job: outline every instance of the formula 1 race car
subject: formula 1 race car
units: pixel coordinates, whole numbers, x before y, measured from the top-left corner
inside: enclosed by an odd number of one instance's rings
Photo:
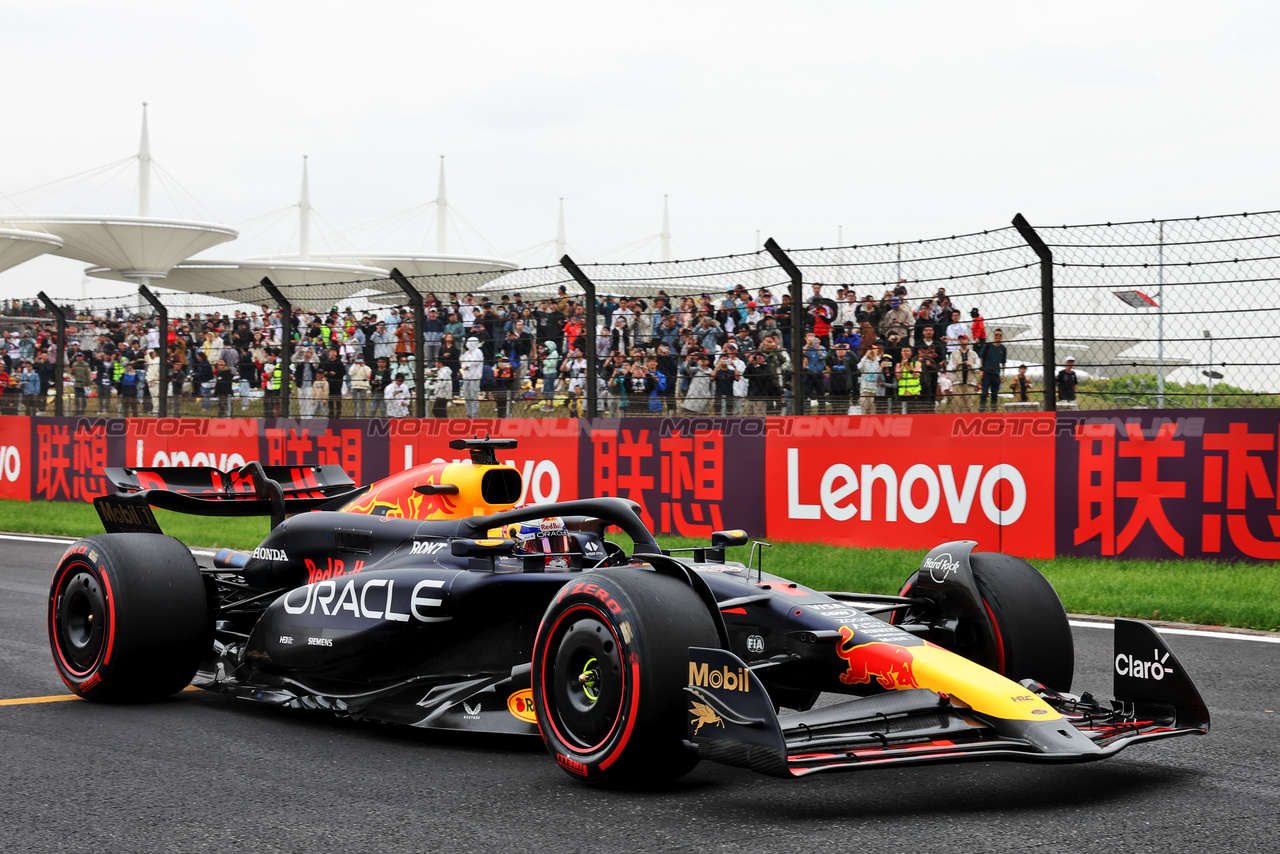
[[[974,551],[973,541],[950,542],[934,548],[896,596],[819,592],[760,569],[753,546],[748,564],[726,560],[725,549],[748,544],[743,531],[718,531],[706,547],[664,552],[628,500],[606,497],[520,507],[521,474],[495,457],[513,440],[472,439],[450,443],[471,461],[426,464],[359,488],[336,466],[246,467],[230,472],[196,468],[106,469],[118,491],[95,502],[108,533],[84,538],[67,549],[53,577],[48,630],[57,670],[73,692],[92,701],[136,701],[168,695],[189,684],[251,701],[413,726],[540,736],[563,770],[586,781],[653,782],[679,777],[704,758],[790,779],[821,771],[960,760],[1088,761],[1105,758],[1136,742],[1209,731],[1209,713],[1187,674],[1159,635],[1143,622],[1116,620],[1113,700],[1071,693],[1075,654],[1066,615],[1052,587],[1034,567],[1012,556]],[[274,528],[251,553],[223,549],[204,567],[182,543],[159,532],[151,506],[207,515],[271,515]],[[604,537],[610,525],[631,537],[631,554]]]

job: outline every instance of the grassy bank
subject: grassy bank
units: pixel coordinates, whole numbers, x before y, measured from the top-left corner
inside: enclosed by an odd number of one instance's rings
[[[1280,628],[1280,568],[1273,565],[1195,561],[1104,561],[1073,558],[1059,558],[1034,562],[1056,589],[1070,612],[1276,630]],[[779,542],[764,550],[764,568],[820,590],[851,590],[874,593],[896,593],[903,580],[918,567],[924,551],[842,548],[823,545]],[[92,505],[36,502],[0,501],[0,530],[82,537],[102,530]],[[270,529],[266,518],[232,519],[200,518],[156,510],[162,529],[192,546],[252,549]],[[664,546],[706,545],[678,538],[659,537]],[[748,548],[731,549],[730,558],[746,561]]]

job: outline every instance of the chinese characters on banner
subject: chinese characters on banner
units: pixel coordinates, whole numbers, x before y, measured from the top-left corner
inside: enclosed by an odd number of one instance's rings
[[[1059,472],[1074,472],[1074,477],[1060,477],[1057,506],[1057,549],[1060,554],[1146,558],[1170,558],[1196,556],[1249,559],[1280,559],[1280,464],[1280,413],[1262,409],[1171,416],[1067,417],[1059,418],[1057,462]]]
[[[123,420],[76,418],[34,418],[33,440],[34,500],[59,501],[90,501],[115,490],[102,473],[103,466],[123,464]]]
[[[601,419],[590,423],[582,444],[582,491],[585,495],[622,497],[639,503],[643,522],[655,532],[705,539],[714,531],[739,527],[756,536],[765,533],[763,487],[764,425],[763,419]]]
[[[366,483],[364,467],[367,441],[366,430],[372,421],[325,421],[312,424],[305,420],[293,422],[267,422],[261,441],[261,460],[264,465],[335,465],[340,467],[358,484]]]

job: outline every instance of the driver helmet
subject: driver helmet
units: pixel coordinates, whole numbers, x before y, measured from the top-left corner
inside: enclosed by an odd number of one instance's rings
[[[570,535],[561,517],[546,517],[540,520],[532,520],[512,526],[509,536],[516,541],[515,553],[523,555],[543,554],[549,556],[566,555],[577,551],[576,544]]]

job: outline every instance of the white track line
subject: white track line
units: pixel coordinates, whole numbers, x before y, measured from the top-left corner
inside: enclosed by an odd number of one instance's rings
[[[1256,635],[1205,629],[1183,629],[1155,627],[1160,634],[1181,635],[1196,637],[1208,637],[1268,643],[1280,643],[1280,637]],[[48,543],[66,545],[72,544],[76,540],[26,535],[0,534],[0,539]],[[1114,623],[1110,622],[1077,620],[1068,620],[1072,627],[1114,630]],[[217,551],[204,549],[191,549],[192,553],[203,556],[214,556]]]
[[[1256,635],[1226,631],[1219,631],[1208,629],[1182,629],[1153,626],[1159,634],[1176,635],[1183,635],[1195,637],[1212,637],[1228,639],[1269,643],[1280,643],[1280,637],[1269,635]],[[1069,624],[1074,627],[1114,630],[1114,623],[1106,622],[1079,620],[1068,620]]]
[[[28,535],[0,534],[0,539],[36,542],[42,542],[58,544],[66,544],[68,545],[76,541],[73,539],[66,539]]]
[[[75,543],[76,539],[70,539],[29,535],[0,534],[0,539],[54,544],[61,545],[69,545]],[[190,551],[196,555],[211,557],[217,554],[217,550],[191,548]]]

